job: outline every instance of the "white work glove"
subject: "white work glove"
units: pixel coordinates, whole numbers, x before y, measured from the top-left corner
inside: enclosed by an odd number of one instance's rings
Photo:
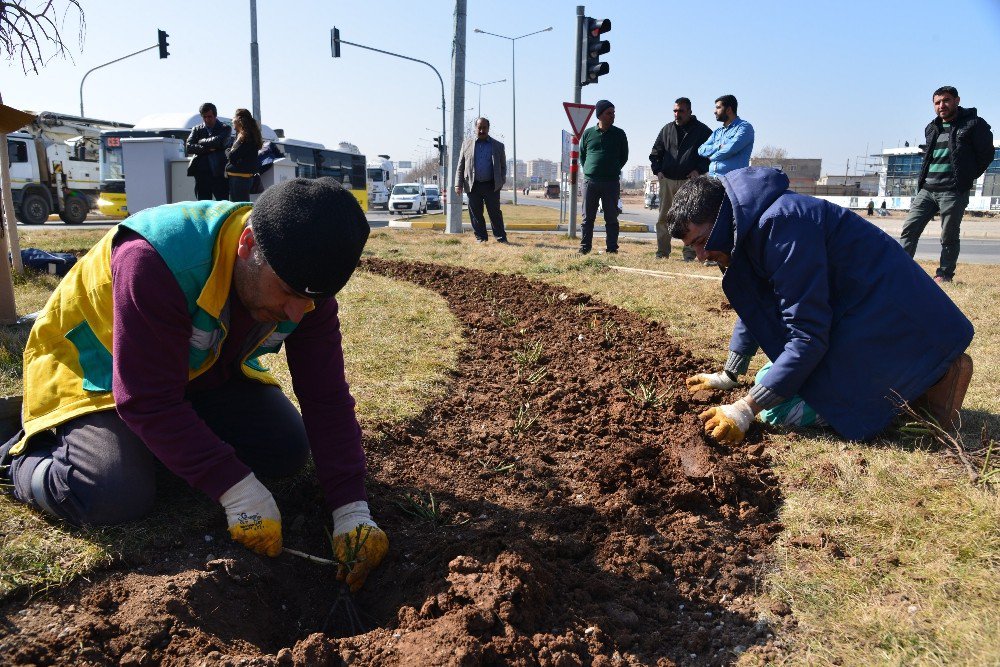
[[[734,444],[742,441],[756,415],[744,398],[733,404],[710,407],[698,416],[704,421],[704,432],[721,443]]]
[[[256,478],[254,474],[250,473],[221,496],[220,501],[225,510],[230,534],[233,539],[261,555],[278,556],[282,550],[281,516],[272,495]]]
[[[338,571],[338,579],[345,581],[353,593],[361,588],[371,570],[378,566],[388,551],[388,537],[372,519],[367,502],[357,501],[341,506],[333,511],[333,534],[331,539],[335,558],[340,564]]]
[[[686,384],[689,390],[693,393],[702,390],[729,390],[739,385],[738,381],[732,379],[724,370],[716,373],[695,375],[686,379]]]

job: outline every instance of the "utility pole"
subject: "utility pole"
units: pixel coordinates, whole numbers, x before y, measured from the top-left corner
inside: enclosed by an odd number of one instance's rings
[[[250,0],[251,24],[251,42],[250,46],[251,58],[252,98],[252,111],[254,118],[259,125],[262,123],[260,105],[259,59],[257,36],[257,13],[256,9],[257,5],[256,0]]]
[[[449,159],[444,168],[452,174],[456,174],[464,136],[465,72],[467,19],[466,0],[455,0],[454,33],[452,56],[452,141],[449,149]],[[446,234],[462,234],[462,195],[453,189],[448,194],[448,207],[446,215]],[[461,185],[460,175],[455,179],[455,185]],[[447,178],[441,185],[446,188]]]

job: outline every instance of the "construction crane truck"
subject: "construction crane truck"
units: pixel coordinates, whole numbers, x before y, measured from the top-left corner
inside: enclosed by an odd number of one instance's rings
[[[9,157],[10,182],[16,216],[23,224],[44,224],[52,213],[57,213],[66,224],[79,224],[85,221],[98,194],[100,182],[99,158],[100,134],[102,130],[132,127],[127,124],[48,112],[38,113],[33,122],[18,131],[7,135]]]

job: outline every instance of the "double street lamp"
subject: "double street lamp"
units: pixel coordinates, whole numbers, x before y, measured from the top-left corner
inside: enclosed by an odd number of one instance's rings
[[[482,87],[485,86],[503,82],[506,82],[506,79],[503,79],[484,83],[480,83],[466,79],[466,82],[478,86],[478,108],[477,117],[482,117],[481,110],[481,101]]]
[[[515,44],[517,40],[554,29],[551,26],[544,29],[514,37],[493,33],[476,28],[473,32],[510,40],[512,48],[512,124],[513,146],[513,175],[514,173],[513,203],[517,205],[517,155],[516,132],[516,88],[515,65]]]

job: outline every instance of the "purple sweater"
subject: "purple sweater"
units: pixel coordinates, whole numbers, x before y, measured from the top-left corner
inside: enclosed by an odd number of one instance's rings
[[[188,381],[189,339],[193,330],[184,295],[165,262],[147,241],[133,231],[122,229],[113,247],[111,261],[114,301],[113,362],[113,391],[119,415],[167,468],[215,500],[252,471],[238,459],[232,446],[219,438],[197,414],[184,394],[216,388],[243,372],[239,368],[241,346],[254,323],[233,290],[230,300],[230,330],[215,364],[196,379]],[[367,498],[364,490],[365,460],[353,399],[346,380],[336,299],[327,299],[303,317],[298,327],[285,340],[287,358],[322,490],[331,508]]]

